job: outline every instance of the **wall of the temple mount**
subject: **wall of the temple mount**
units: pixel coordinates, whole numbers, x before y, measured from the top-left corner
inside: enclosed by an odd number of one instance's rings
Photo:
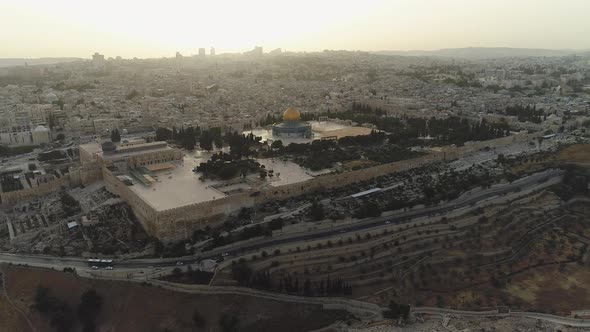
[[[492,148],[512,144],[516,142],[525,142],[534,140],[540,134],[519,134],[490,141],[469,143],[462,147],[443,147],[440,152],[436,152],[413,159],[342,173],[324,175],[302,182],[276,187],[267,187],[257,191],[250,191],[210,201],[199,203],[162,211],[157,211],[148,204],[105,168],[102,175],[108,190],[118,195],[124,200],[130,204],[138,219],[149,234],[167,241],[184,239],[190,237],[195,230],[204,228],[208,226],[212,227],[221,224],[229,214],[236,212],[245,207],[249,207],[273,200],[280,200],[304,194],[347,185],[372,179],[379,176],[423,166],[438,161],[457,159],[466,154],[486,148]]]

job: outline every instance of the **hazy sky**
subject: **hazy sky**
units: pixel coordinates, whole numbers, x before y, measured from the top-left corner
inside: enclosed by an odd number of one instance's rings
[[[266,51],[279,47],[293,51],[316,51],[326,49],[368,50],[391,50],[432,49],[473,46],[493,47],[497,46],[539,48],[590,48],[590,0],[291,0],[157,0],[0,0],[0,57],[21,57],[66,56],[89,57],[95,50],[108,56],[139,57],[173,56],[177,50],[186,55],[194,54],[199,47],[215,47],[218,52],[243,51],[260,44]]]

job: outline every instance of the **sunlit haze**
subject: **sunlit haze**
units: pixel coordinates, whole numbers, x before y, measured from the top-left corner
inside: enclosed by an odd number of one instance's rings
[[[252,1],[119,1],[109,0],[92,2],[67,0],[47,1],[25,0],[3,0],[0,4],[0,57],[88,56],[97,50],[107,56],[140,57],[172,56],[176,50],[188,55],[196,53],[199,47],[214,47],[220,52],[241,52],[259,45],[268,50],[279,47],[292,51],[316,51],[325,49],[370,50],[425,50],[468,46],[487,47],[569,48],[580,49],[590,48],[590,21],[586,18],[590,10],[590,0],[551,1],[547,0],[506,0],[484,1],[462,0],[403,0],[325,1],[309,0],[287,1],[256,0]]]

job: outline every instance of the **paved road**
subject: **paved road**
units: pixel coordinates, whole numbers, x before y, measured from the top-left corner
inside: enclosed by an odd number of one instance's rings
[[[521,190],[539,184],[539,183],[562,175],[563,171],[551,170],[533,174],[533,175],[518,180],[500,187],[495,187],[477,192],[463,195],[451,202],[433,207],[403,212],[390,216],[377,217],[356,223],[333,228],[282,236],[278,236],[263,239],[254,243],[239,244],[230,249],[216,250],[203,254],[202,257],[207,258],[217,257],[223,251],[233,254],[245,251],[255,250],[259,248],[272,246],[294,242],[299,242],[307,240],[313,240],[330,237],[335,235],[361,231],[382,226],[387,222],[394,224],[399,224],[410,221],[413,219],[426,216],[442,214],[474,205],[479,202],[498,196]]]
[[[544,181],[561,176],[564,172],[557,170],[540,172],[513,182],[513,183],[465,194],[455,200],[438,206],[407,211],[390,216],[377,217],[355,223],[332,228],[265,238],[252,242],[238,243],[228,248],[220,248],[193,256],[177,258],[120,260],[116,262],[116,269],[139,269],[175,266],[179,262],[190,265],[199,259],[210,259],[218,257],[224,252],[228,252],[230,256],[267,247],[331,237],[336,235],[363,231],[382,226],[387,222],[394,224],[409,222],[413,219],[426,216],[442,214],[471,206],[488,199],[535,186]],[[79,268],[88,268],[86,260],[82,258],[62,257],[35,255],[24,255],[0,254],[0,262],[19,264],[50,266],[61,268],[68,266]]]
[[[441,308],[425,307],[416,307],[412,309],[412,313],[417,314],[443,315],[447,315],[467,317],[472,317],[476,316],[483,317],[518,317],[536,319],[569,326],[578,327],[590,327],[590,320],[558,316],[547,314],[530,312],[516,311],[511,311],[507,313],[499,313],[495,310],[481,311],[465,311]]]

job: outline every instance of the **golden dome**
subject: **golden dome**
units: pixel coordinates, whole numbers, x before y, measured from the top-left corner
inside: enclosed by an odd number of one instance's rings
[[[300,120],[301,116],[299,111],[291,107],[290,106],[283,114],[283,121],[298,121]]]

